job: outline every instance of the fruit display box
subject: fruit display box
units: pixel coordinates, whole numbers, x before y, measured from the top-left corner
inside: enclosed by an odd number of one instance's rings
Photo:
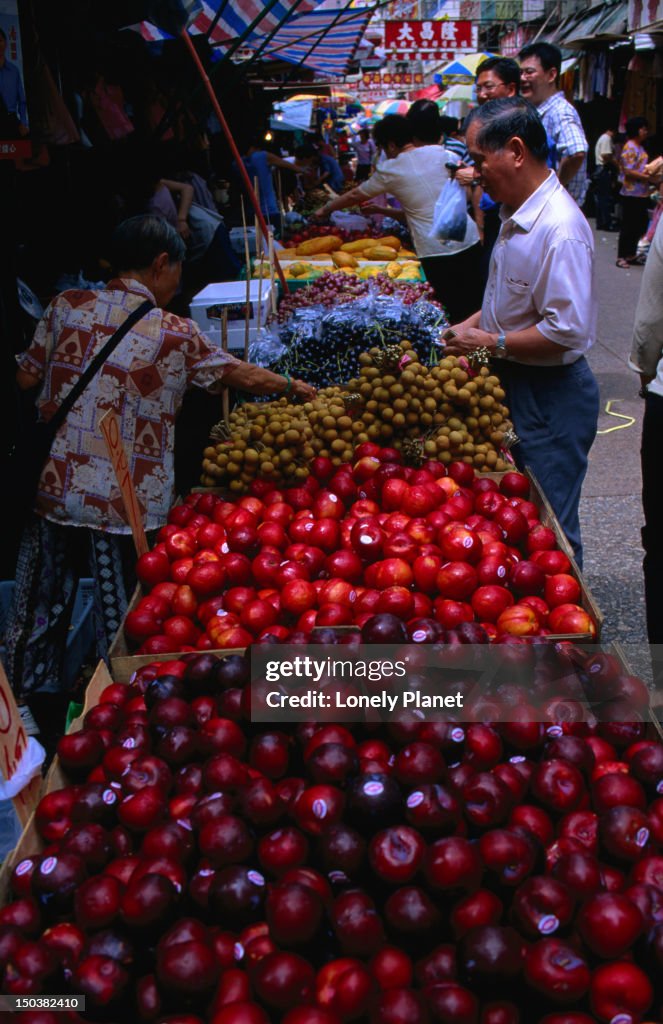
[[[87,1012],[70,1020],[157,1020],[151,1007],[159,1006],[159,1021],[306,1024],[349,1020],[335,1011],[341,993],[354,1021],[478,1022],[514,1021],[660,1022],[660,977],[645,948],[644,925],[657,911],[655,892],[660,880],[661,812],[654,788],[662,738],[652,721],[633,744],[617,730],[614,746],[599,734],[585,745],[578,735],[549,736],[541,725],[535,754],[529,730],[519,738],[533,751],[527,776],[504,760],[483,774],[470,767],[469,757],[503,758],[499,732],[477,722],[463,732],[463,761],[448,767],[459,796],[453,835],[436,820],[440,804],[407,798],[406,791],[450,760],[429,743],[397,743],[393,773],[358,770],[346,754],[347,817],[337,787],[314,784],[282,798],[293,827],[277,828],[264,815],[264,797],[272,785],[263,778],[246,786],[259,795],[219,821],[225,793],[188,794],[165,813],[165,790],[142,783],[147,765],[119,785],[106,818],[107,778],[80,805],[104,820],[82,839],[71,804],[81,798],[63,764],[81,771],[81,746],[86,727],[82,714],[73,723],[43,786],[50,805],[36,811],[0,872],[0,904],[3,916],[3,992],[39,998],[46,990],[86,994]],[[325,769],[329,735],[353,739],[343,727],[330,725],[301,738],[308,779],[318,765]],[[351,841],[351,878],[309,860],[307,832],[339,864],[335,827]],[[95,715],[93,730],[110,723],[99,704],[112,680],[100,664],[87,690],[83,715]],[[110,774],[119,778],[128,752],[117,732],[135,712],[131,694],[111,697],[128,710],[111,731],[119,758]],[[123,855],[98,845],[117,819],[132,853]],[[167,687],[148,702],[154,725],[171,701]],[[274,765],[271,740],[250,763],[258,774]],[[224,868],[230,827],[245,845],[233,849],[234,864]],[[242,881],[250,885],[250,914],[266,921],[246,927],[248,896],[236,895]],[[478,795],[501,793],[498,817]],[[284,875],[279,866],[294,855],[306,865]],[[405,885],[402,865],[421,878],[421,888]],[[419,1012],[423,1000],[446,1011],[431,1018]],[[225,1003],[241,982],[247,1003]],[[392,1015],[392,993],[413,1015]],[[249,732],[254,743],[270,736],[270,725]],[[296,967],[311,980],[296,987],[290,980]],[[357,729],[365,753],[380,746]],[[402,811],[411,825],[382,825]],[[324,829],[319,822],[320,801],[333,820]],[[628,791],[642,796],[642,811],[634,800],[616,802]],[[362,1003],[352,1005],[357,978],[363,983]],[[596,812],[566,810],[591,799]],[[629,744],[626,765],[609,760]],[[179,754],[173,748],[165,771],[175,772]],[[427,750],[427,761],[416,764],[417,745]],[[208,813],[201,819],[192,813],[200,801]],[[421,935],[407,934],[413,918]],[[620,672],[629,670],[614,648]],[[247,820],[260,838],[255,848]],[[421,894],[411,913],[411,893]],[[206,772],[219,755],[204,760]],[[178,825],[194,833],[187,841]],[[200,730],[211,720],[197,717]],[[361,869],[361,889],[353,877]]]
[[[25,827],[15,848],[0,866],[0,907],[7,902],[10,877],[13,866],[23,858],[42,850],[44,844],[36,828],[33,813]],[[84,717],[90,709],[98,704],[101,693],[113,681],[104,662],[100,661],[86,688],[83,707],[79,716],[72,721],[66,733],[75,732],[82,728]],[[43,781],[40,797],[69,785],[70,781],[64,773],[56,755],[52,762]]]
[[[11,875],[15,866],[23,859],[43,850],[45,845],[36,829],[34,812],[25,827],[14,850],[10,853],[0,867],[0,908],[9,901]],[[85,691],[84,702],[80,715],[73,720],[67,730],[67,734],[76,732],[83,728],[84,719],[88,712],[99,703],[99,699],[105,688],[115,682],[130,682],[119,678],[114,670],[111,676],[105,663],[100,661]],[[44,779],[39,798],[71,784],[56,755]],[[663,711],[663,707],[648,708],[646,718],[646,740],[656,740],[663,745],[663,726],[658,716]],[[612,643],[603,649],[614,656],[621,664],[625,673],[630,675],[632,670],[619,643]],[[170,660],[178,655],[155,655],[132,659],[141,662],[141,666],[136,665],[133,671],[145,664]],[[241,652],[229,650],[205,652],[217,656],[225,656]]]
[[[573,551],[546,497],[531,470],[526,469],[530,482],[530,499],[539,509],[542,524],[551,528],[555,534],[558,546],[571,561],[571,572],[577,579],[581,590],[580,605],[589,613],[596,623],[596,637],[592,638],[589,634],[553,634],[551,639],[560,640],[570,639],[579,642],[600,642],[604,617],[586,583],[574,558]],[[138,655],[131,652],[127,644],[123,625],[118,632],[109,651],[111,668],[115,679],[122,682],[130,681],[134,673],[145,665],[155,660],[155,655]],[[139,585],[134,592],[127,613],[135,609],[143,594]],[[222,489],[206,488],[195,488],[194,492],[226,494]],[[176,660],[181,656],[177,653],[159,654],[159,660]],[[228,653],[242,653],[238,650],[214,650],[210,652],[218,657]],[[484,475],[499,481],[504,473],[488,473]]]
[[[127,645],[123,625],[118,632],[109,650],[109,657],[114,680],[118,682],[130,682],[137,670],[155,661],[167,661],[180,659],[181,654],[177,653],[153,655],[140,655],[132,654]],[[221,657],[230,654],[244,653],[245,648],[239,649],[218,649],[205,652],[217,657]],[[127,613],[135,608],[142,595],[141,587],[137,587],[132,597]]]

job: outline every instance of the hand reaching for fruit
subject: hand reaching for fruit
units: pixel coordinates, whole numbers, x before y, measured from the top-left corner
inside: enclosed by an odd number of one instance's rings
[[[467,355],[479,348],[484,347],[492,352],[495,347],[495,336],[476,327],[466,327],[462,324],[450,329],[449,335],[454,334],[448,338],[444,334],[445,346],[445,354],[458,355]]]
[[[293,395],[305,401],[311,401],[316,397],[317,391],[315,387],[302,380],[296,379],[292,379],[290,389]]]

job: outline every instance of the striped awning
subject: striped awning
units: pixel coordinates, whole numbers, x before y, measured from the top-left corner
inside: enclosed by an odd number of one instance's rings
[[[203,0],[199,5],[200,9],[191,20],[188,27],[192,35],[207,34],[214,23],[210,38],[214,44],[230,43],[244,34],[249,27],[260,16],[256,29],[261,35],[268,35],[283,22],[289,19],[294,7],[298,13],[313,11],[322,0],[280,0],[267,11],[265,0]],[[139,32],[146,41],[153,42],[174,38],[169,33],[148,21],[130,27]],[[219,8],[222,14],[217,19]]]
[[[329,11],[300,14],[290,19],[274,34],[261,55],[266,59],[276,59],[305,66],[320,73],[341,75],[345,73],[355,54],[371,16],[371,12],[351,10],[340,15],[338,11]],[[261,30],[260,35],[252,34],[244,44],[250,49],[262,49],[269,33]]]
[[[314,11],[321,0],[302,0],[301,4],[293,0],[281,0],[267,11],[265,0],[225,0],[203,0],[202,5],[203,10],[193,20],[190,26],[191,34],[207,34],[216,17],[219,7],[222,6],[222,13],[210,36],[210,41],[215,44],[226,42],[232,43],[241,34],[264,12],[255,30],[262,35],[268,35],[284,21],[289,21],[293,6],[298,13]]]

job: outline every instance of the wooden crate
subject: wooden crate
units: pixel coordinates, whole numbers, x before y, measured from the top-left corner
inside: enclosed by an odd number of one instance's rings
[[[33,813],[27,823],[15,848],[5,859],[0,870],[0,906],[6,902],[11,874],[15,865],[23,858],[41,851],[44,845],[35,825],[35,817]],[[86,689],[83,709],[80,716],[71,722],[68,732],[76,732],[82,728],[84,717],[90,709],[98,704],[101,693],[113,681],[104,662],[100,661]],[[40,797],[55,790],[61,789],[71,783],[62,770],[59,760],[56,755],[43,781]]]
[[[112,676],[115,681],[124,683],[131,682],[136,671],[143,667],[156,661],[165,661],[178,660],[182,655],[177,653],[154,655],[155,654],[142,655],[132,654],[127,645],[124,634],[124,624],[122,624],[115,637],[109,651],[109,657]],[[245,648],[237,649],[216,649],[199,653],[211,654],[218,657],[234,654],[244,654]],[[134,609],[143,595],[139,584],[134,591],[126,614]]]
[[[15,866],[20,860],[43,850],[44,844],[35,825],[35,817],[33,813],[13,851],[7,856],[0,869],[0,907],[8,901],[11,874]],[[98,704],[101,693],[113,681],[104,662],[100,661],[86,690],[83,709],[80,716],[71,722],[68,732],[74,732],[82,729],[84,717],[90,709]],[[70,783],[56,756],[43,782],[42,795],[67,787]],[[651,707],[648,712],[647,731],[647,738],[654,739],[663,744],[663,729]],[[612,643],[609,648],[620,660],[626,672],[630,674],[631,670],[622,648],[618,643]],[[150,660],[167,660],[167,658],[154,658]],[[224,651],[220,654],[236,653]]]
[[[550,503],[532,470],[526,466],[525,473],[530,481],[530,493],[529,498],[539,510],[542,524],[553,530],[558,546],[568,558],[571,564],[571,573],[578,581],[581,591],[580,604],[591,616],[596,624],[597,635],[594,639],[588,634],[553,634],[551,638],[558,640],[567,639],[574,640],[579,643],[586,642],[600,642],[604,617],[576,562],[573,550],[554,512]],[[499,482],[505,474],[500,472],[483,474],[484,475]]]

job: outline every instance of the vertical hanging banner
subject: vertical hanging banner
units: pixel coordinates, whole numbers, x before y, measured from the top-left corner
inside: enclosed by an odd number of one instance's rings
[[[0,0],[0,159],[11,160],[21,157],[30,157],[32,150],[31,143],[25,138],[29,131],[29,127],[23,70],[23,60],[17,0]]]
[[[139,556],[149,551],[141,513],[131,474],[131,470],[122,439],[118,421],[113,410],[108,410],[99,421],[99,427],[106,443],[113,468],[116,476],[127,515],[127,520],[132,532],[135,547]]]
[[[471,21],[453,21],[449,20],[419,21],[385,21],[385,49],[389,58],[397,61],[422,60],[436,60],[453,59],[459,50],[470,50],[473,46],[473,25]]]
[[[659,29],[663,21],[663,0],[629,0],[628,7],[628,32],[636,32],[646,30],[653,27]]]

